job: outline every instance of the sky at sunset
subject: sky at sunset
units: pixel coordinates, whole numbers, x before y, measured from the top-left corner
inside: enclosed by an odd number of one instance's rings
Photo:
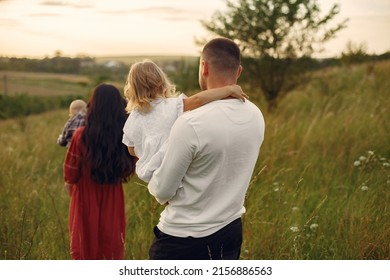
[[[198,55],[200,47],[195,44],[195,38],[204,38],[209,36],[205,28],[201,26],[200,20],[209,20],[216,10],[226,10],[225,0],[144,0],[140,1],[122,0],[0,0],[0,56],[36,57],[53,56],[56,50],[67,56],[86,55],[94,56],[137,55]],[[379,54],[390,50],[390,0],[319,0],[322,10],[327,12],[333,3],[340,3],[341,11],[334,22],[341,22],[344,18],[349,18],[348,27],[338,33],[338,37],[325,45],[325,52],[320,56],[335,56],[340,54],[345,48],[348,41],[357,44],[366,44],[368,52]]]

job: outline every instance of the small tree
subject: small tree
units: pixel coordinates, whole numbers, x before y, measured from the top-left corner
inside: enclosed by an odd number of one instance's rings
[[[341,60],[344,65],[349,66],[355,63],[361,63],[367,61],[368,57],[369,57],[367,53],[367,47],[366,43],[356,44],[352,43],[352,41],[348,41],[345,51],[342,52],[341,56]]]
[[[251,76],[251,80],[258,83],[268,103],[268,109],[272,110],[276,107],[278,98],[284,93],[291,91],[296,86],[303,76],[304,70],[296,64],[310,57],[315,52],[320,50],[321,44],[334,37],[337,32],[345,27],[346,20],[330,28],[325,27],[339,12],[339,6],[335,3],[328,13],[322,16],[319,5],[316,0],[247,0],[231,1],[227,0],[227,10],[225,14],[218,11],[213,15],[211,21],[202,21],[203,26],[208,30],[218,35],[232,39],[241,47],[244,61],[250,61],[244,66]]]

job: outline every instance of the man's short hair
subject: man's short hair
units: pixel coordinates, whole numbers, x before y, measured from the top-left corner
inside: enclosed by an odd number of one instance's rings
[[[240,49],[234,41],[222,37],[213,39],[206,44],[203,49],[201,54],[202,58],[210,64],[216,71],[229,72],[235,73],[239,67],[241,63]]]

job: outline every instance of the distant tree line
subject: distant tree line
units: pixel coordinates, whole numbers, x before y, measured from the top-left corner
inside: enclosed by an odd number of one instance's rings
[[[93,86],[104,81],[111,81],[124,82],[129,71],[130,65],[120,61],[116,61],[116,63],[98,63],[95,58],[91,57],[75,57],[77,58],[58,56],[50,58],[36,59],[28,58],[0,57],[0,70],[35,72],[60,73],[87,75],[92,80]],[[363,45],[354,46],[351,42],[342,54],[340,58],[333,58],[319,59],[308,57],[303,57],[294,59],[294,63],[291,69],[295,73],[299,73],[303,74],[311,71],[333,66],[350,65],[357,63],[371,62],[390,59],[390,51],[380,55],[371,55],[367,54]],[[155,61],[162,68],[176,85],[178,90],[185,93],[199,90],[198,79],[198,60],[182,58],[172,57],[173,60]],[[259,60],[248,57],[243,57],[244,72],[240,79],[240,84],[244,83],[247,86],[253,91],[259,86],[258,80],[260,76],[256,74],[256,69],[259,65],[267,62],[265,58]],[[290,58],[281,58],[274,67],[281,67],[285,64],[290,63]],[[293,87],[292,80],[285,79],[284,88]]]
[[[60,73],[64,73],[81,74],[83,69],[83,65],[94,65],[94,59],[89,57],[83,58],[73,58],[69,57],[55,56],[57,57],[50,58],[46,57],[42,59],[19,58],[13,57],[0,57],[0,69],[3,70],[25,71],[32,72],[43,72]]]
[[[0,70],[35,72],[58,73],[85,75],[91,79],[93,86],[99,83],[108,81],[125,82],[129,69],[131,65],[118,60],[109,60],[105,62],[97,62],[95,57],[66,57],[59,55],[50,58],[46,57],[42,59],[30,58],[4,57],[0,57]],[[172,57],[172,60],[155,61],[168,75],[172,81],[176,84],[178,90],[184,92],[191,91],[198,88],[198,68],[197,60],[177,57]]]

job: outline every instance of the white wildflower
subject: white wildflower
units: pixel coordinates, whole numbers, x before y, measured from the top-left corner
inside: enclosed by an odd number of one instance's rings
[[[359,162],[360,160],[361,162],[366,160],[367,158],[364,156],[360,156],[359,158]]]
[[[390,165],[390,163],[388,162],[384,162],[382,165],[385,167],[389,167]]]
[[[381,161],[386,161],[386,158],[385,157],[381,157],[380,160]]]
[[[368,154],[372,156],[373,154],[374,156],[374,151],[369,150],[368,153]]]
[[[368,191],[369,187],[368,189],[368,186],[364,185],[362,187],[361,185],[361,190],[364,191]]]
[[[279,183],[278,182],[274,182],[273,185],[274,186],[273,191],[278,192],[280,190],[279,185]]]
[[[299,232],[299,227],[297,226],[293,226],[289,228],[291,229],[290,230],[293,232]]]
[[[354,162],[354,166],[356,166],[356,167],[361,165],[361,162],[358,160]]]
[[[292,206],[292,211],[298,211],[299,209],[299,207],[294,206],[293,208]]]
[[[310,229],[313,231],[317,229],[318,228],[318,224],[314,223],[310,225]]]

